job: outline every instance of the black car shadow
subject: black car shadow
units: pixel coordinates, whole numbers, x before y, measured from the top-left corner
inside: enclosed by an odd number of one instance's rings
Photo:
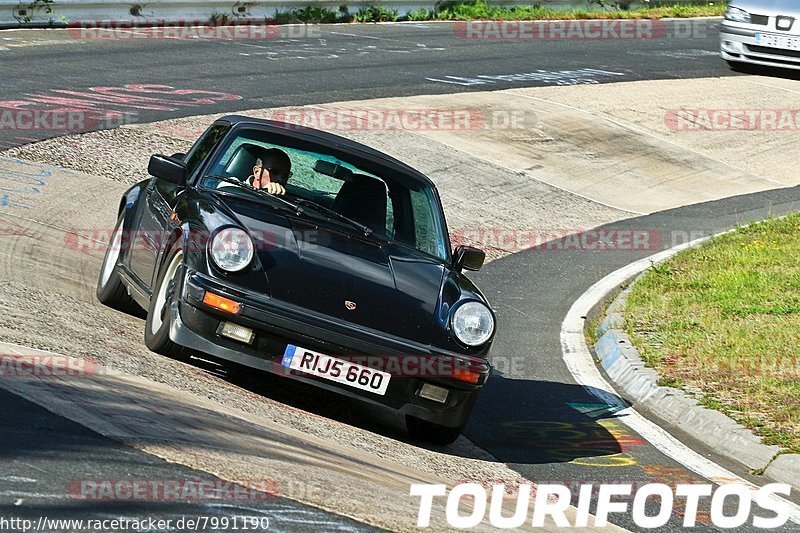
[[[583,458],[598,458],[617,455],[624,452],[609,428],[608,418],[613,418],[617,408],[602,403],[588,390],[581,385],[534,380],[513,379],[494,374],[485,387],[464,434],[477,445],[501,462],[517,464],[537,464],[570,462]]]
[[[582,386],[543,381],[509,379],[498,373],[493,373],[480,395],[464,434],[471,441],[499,462],[530,464],[569,462],[579,458],[617,455],[622,451],[614,436],[597,418],[613,416],[613,412],[604,406]],[[487,455],[460,441],[447,446],[437,446],[408,438],[402,414],[384,407],[371,405],[321,389],[277,376],[225,363],[226,379],[236,385],[277,402],[390,438],[456,457],[488,459]]]
[[[745,63],[729,63],[731,70],[738,73],[752,75],[756,75],[794,80],[800,80],[800,71],[769,66]]]

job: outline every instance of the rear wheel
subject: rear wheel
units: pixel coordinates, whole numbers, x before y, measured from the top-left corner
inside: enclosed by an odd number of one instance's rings
[[[454,427],[449,427],[429,422],[414,416],[406,415],[406,426],[408,434],[414,439],[423,441],[438,445],[446,445],[455,441],[463,431],[464,426]]]
[[[174,296],[175,291],[178,284],[178,274],[184,257],[182,249],[175,248],[170,253],[166,263],[166,267],[162,269],[150,299],[150,304],[145,325],[145,344],[151,351],[174,358],[182,356],[184,351],[183,347],[171,341],[169,334],[171,324],[169,308]]]
[[[124,210],[119,217],[110,239],[101,268],[96,289],[96,296],[101,303],[115,309],[127,312],[141,312],[139,306],[130,296],[121,280],[117,266],[122,248],[125,242],[123,229],[124,215]]]

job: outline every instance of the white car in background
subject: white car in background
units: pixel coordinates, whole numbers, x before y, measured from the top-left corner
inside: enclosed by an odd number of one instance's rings
[[[733,0],[728,5],[720,31],[721,57],[734,67],[745,63],[786,68],[800,69],[800,0]]]

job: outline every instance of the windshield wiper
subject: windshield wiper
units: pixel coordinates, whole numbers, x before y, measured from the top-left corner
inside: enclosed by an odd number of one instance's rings
[[[328,214],[333,215],[339,219],[362,231],[367,236],[373,235],[375,232],[369,227],[361,223],[343,215],[325,206],[313,201],[301,198],[296,199],[297,204],[307,206],[321,211]]]
[[[258,188],[254,187],[245,181],[226,176],[210,175],[205,177],[205,179],[213,179],[222,181],[236,185],[248,190],[253,191],[278,203],[282,207],[291,211],[298,215],[302,215],[305,211],[301,206],[284,199]],[[218,192],[221,190],[217,188],[206,188],[204,189]]]
[[[316,202],[301,198],[295,198],[295,203],[289,201],[274,195],[268,193],[236,178],[225,176],[209,175],[205,179],[215,179],[236,185],[248,190],[254,191],[277,202],[283,207],[290,210],[298,215],[311,215],[301,206],[306,206],[330,215],[334,215],[336,219],[328,217],[323,217],[324,220],[331,222],[341,221],[363,232],[365,236],[376,235],[372,228],[339,213]],[[207,190],[220,191],[220,189],[211,189],[207,188]]]

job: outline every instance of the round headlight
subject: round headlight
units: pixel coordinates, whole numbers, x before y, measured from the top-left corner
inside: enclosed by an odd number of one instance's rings
[[[216,234],[212,241],[211,248],[211,256],[218,267],[229,272],[236,272],[241,270],[251,263],[254,253],[254,246],[252,241],[248,234],[242,230],[237,228],[226,228]]]
[[[457,308],[452,318],[452,330],[459,341],[469,346],[477,346],[486,342],[491,336],[494,330],[494,319],[489,309],[483,304],[479,302],[467,302]]]

